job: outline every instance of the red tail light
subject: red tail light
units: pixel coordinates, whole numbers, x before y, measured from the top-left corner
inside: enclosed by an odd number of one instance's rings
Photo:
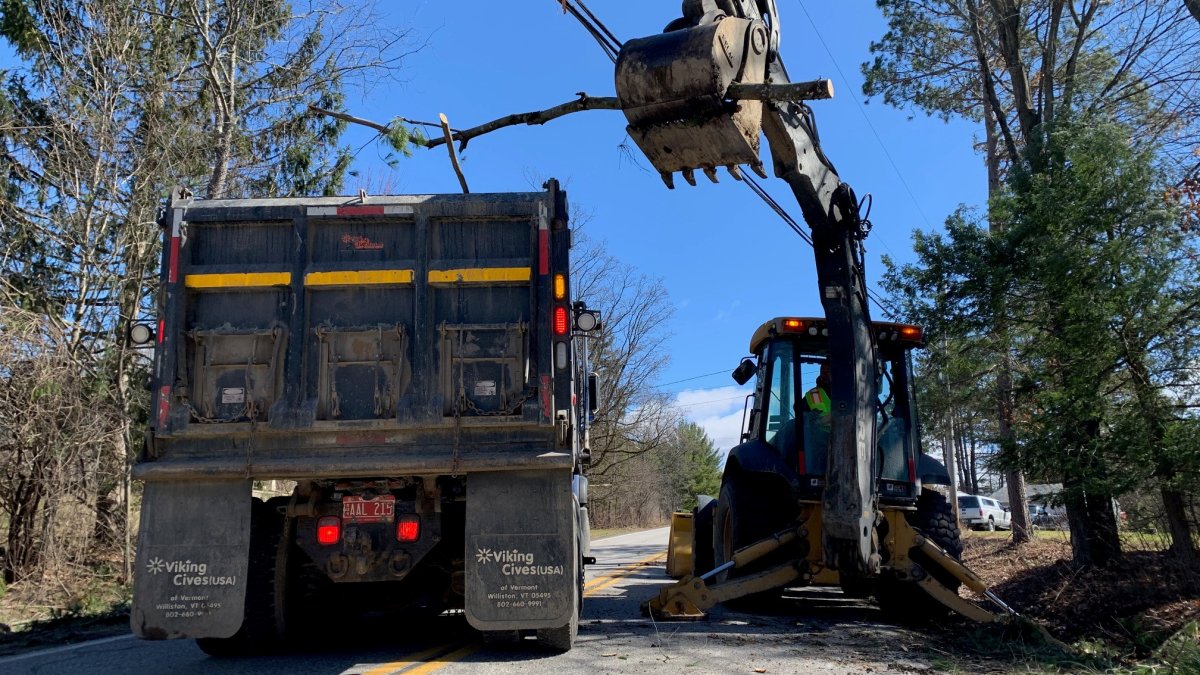
[[[336,544],[340,541],[341,531],[341,519],[336,516],[326,516],[320,518],[317,522],[317,540],[319,544],[328,546]]]
[[[420,536],[420,517],[416,514],[397,514],[396,538],[399,542],[408,543],[416,542]]]
[[[554,315],[554,333],[557,335],[567,335],[569,325],[568,318],[568,312],[566,308],[561,306],[555,308]]]

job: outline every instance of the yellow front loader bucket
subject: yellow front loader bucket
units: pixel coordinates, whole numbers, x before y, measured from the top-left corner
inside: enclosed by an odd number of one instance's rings
[[[693,514],[685,512],[675,512],[672,516],[669,539],[669,545],[666,566],[666,572],[668,576],[678,579],[693,573]]]

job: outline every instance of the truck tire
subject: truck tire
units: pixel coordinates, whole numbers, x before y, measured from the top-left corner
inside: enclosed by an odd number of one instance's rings
[[[278,646],[282,628],[278,622],[276,573],[279,550],[283,537],[284,517],[255,497],[251,504],[251,516],[249,552],[249,564],[247,573],[243,623],[235,634],[227,638],[196,638],[196,645],[209,656],[226,657],[265,653]]]
[[[566,625],[554,628],[537,630],[537,640],[544,647],[556,652],[568,652],[572,647],[578,633],[579,622],[582,612],[584,577],[584,571],[578,538],[576,537],[573,548],[574,572],[576,581],[573,597],[573,607],[570,619]],[[576,523],[576,532],[578,535],[578,523]]]
[[[963,549],[958,526],[949,503],[944,495],[933,490],[924,489],[916,503],[916,511],[906,513],[906,518],[912,526],[942,548],[955,559],[960,559]],[[895,618],[913,621],[921,621],[946,616],[950,611],[926,593],[912,581],[883,576],[879,582],[876,597],[882,610]],[[953,575],[936,565],[922,551],[912,551],[911,559],[950,590],[956,592],[961,584]]]
[[[772,534],[786,523],[786,516],[773,506],[770,499],[771,487],[740,471],[725,474],[713,517],[713,569],[729,561],[737,550]],[[786,551],[777,551],[742,568],[722,572],[712,580],[716,583],[724,583],[730,579],[748,575],[766,569],[787,559],[790,554]],[[783,588],[778,588],[756,593],[724,603],[733,607],[752,608],[778,600]]]

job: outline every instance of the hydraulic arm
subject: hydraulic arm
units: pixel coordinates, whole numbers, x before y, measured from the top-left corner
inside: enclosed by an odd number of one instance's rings
[[[823,497],[822,526],[827,565],[837,570],[877,573],[881,560],[875,528],[879,514],[874,491],[873,458],[877,398],[874,354],[862,262],[862,241],[867,231],[853,190],[843,181],[822,151],[810,109],[799,101],[733,100],[728,94],[731,85],[760,84],[782,85],[791,82],[778,52],[779,26],[774,0],[684,0],[682,17],[670,23],[663,34],[627,41],[619,55],[616,72],[617,93],[629,123],[629,133],[672,189],[676,171],[694,186],[697,168],[715,182],[718,168],[725,167],[735,179],[742,179],[741,164],[765,177],[759,155],[759,138],[764,131],[771,151],[775,175],[789,183],[812,233],[819,288],[829,331],[829,361],[833,372],[829,463]]]

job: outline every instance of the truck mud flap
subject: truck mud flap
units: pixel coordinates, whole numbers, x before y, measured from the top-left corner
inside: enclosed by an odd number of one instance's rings
[[[574,594],[577,590],[579,567],[578,534],[570,474],[565,471],[548,472],[495,472],[470,474],[467,481],[465,614],[470,624],[477,629],[486,631],[555,628],[567,625],[576,609]]]
[[[214,637],[221,638],[232,636],[242,625],[247,575],[251,509],[251,485],[249,480],[230,481],[146,482],[143,496],[136,564],[131,624],[134,635],[146,639]]]

